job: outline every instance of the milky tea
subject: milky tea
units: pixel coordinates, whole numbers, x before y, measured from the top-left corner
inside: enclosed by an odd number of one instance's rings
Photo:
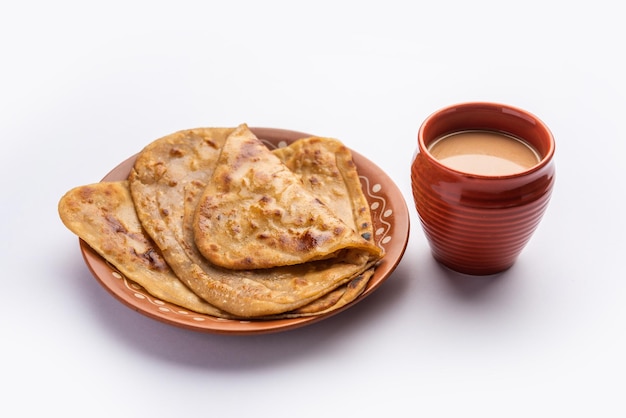
[[[466,173],[489,176],[499,176],[516,174],[525,171],[539,163],[541,158],[538,152],[524,140],[505,134],[493,131],[483,130],[466,130],[452,133],[437,139],[427,148],[430,154],[440,162],[452,169]]]

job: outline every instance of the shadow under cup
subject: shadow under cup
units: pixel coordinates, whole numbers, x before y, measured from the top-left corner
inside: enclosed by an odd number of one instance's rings
[[[411,166],[412,193],[421,224],[435,259],[452,270],[471,275],[485,275],[499,273],[512,266],[536,229],[547,207],[555,180],[555,169],[553,161],[555,146],[553,137],[547,126],[535,116],[525,110],[497,103],[475,102],[450,106],[433,113],[424,121],[419,130],[417,151]],[[518,174],[488,176],[466,173],[449,168],[433,157],[427,149],[437,139],[452,133],[467,130],[484,130],[511,135],[524,140],[535,148],[541,160],[532,167]]]

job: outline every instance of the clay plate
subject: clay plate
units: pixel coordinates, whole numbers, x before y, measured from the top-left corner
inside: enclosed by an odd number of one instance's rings
[[[217,318],[204,314],[196,313],[153,297],[140,286],[128,279],[102,258],[83,241],[79,239],[80,249],[85,261],[91,272],[104,288],[120,301],[132,309],[149,317],[165,323],[196,331],[223,334],[257,334],[284,331],[308,325],[330,317],[346,309],[363,300],[388,279],[399,263],[405,251],[409,236],[409,215],[403,195],[391,179],[378,167],[370,161],[353,150],[353,159],[357,166],[364,191],[372,212],[376,243],[384,249],[386,253],[362,295],[354,301],[340,309],[324,315],[292,319],[270,320],[234,320]],[[312,135],[299,132],[272,128],[249,128],[271,149],[286,145],[295,140]],[[113,181],[126,179],[136,159],[136,155],[121,163],[104,177],[102,181]]]

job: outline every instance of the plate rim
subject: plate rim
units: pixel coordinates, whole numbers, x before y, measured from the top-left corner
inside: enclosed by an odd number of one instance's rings
[[[79,238],[79,247],[85,263],[96,280],[117,300],[138,313],[163,323],[190,330],[207,333],[237,335],[249,335],[273,333],[299,328],[331,317],[346,310],[365,299],[381,286],[393,273],[404,256],[410,235],[410,218],[406,201],[402,193],[393,180],[379,167],[363,155],[349,148],[357,167],[367,167],[367,171],[374,170],[380,178],[375,179],[377,185],[384,184],[388,190],[382,194],[393,197],[387,200],[392,201],[393,209],[391,215],[394,229],[393,260],[386,253],[376,271],[383,266],[385,271],[380,275],[374,274],[363,293],[354,300],[342,307],[328,313],[306,317],[269,320],[246,320],[217,318],[206,314],[196,313],[169,302],[163,301],[151,295],[142,287],[127,278],[89,246],[85,241]],[[292,142],[299,138],[310,137],[315,135],[286,129],[262,127],[250,127],[251,131],[261,140],[278,146]],[[119,176],[120,172],[129,172],[139,153],[135,153],[120,163],[106,174],[100,181],[122,180]],[[171,316],[171,310],[181,315],[189,315],[199,321],[182,321]],[[139,302],[145,299],[158,306],[152,310],[148,310]],[[121,280],[123,285],[113,286],[111,282],[115,279]],[[359,172],[360,179],[372,180]],[[366,193],[367,202],[372,205],[371,197]],[[210,326],[204,321],[211,320]],[[120,288],[128,289],[121,292]]]

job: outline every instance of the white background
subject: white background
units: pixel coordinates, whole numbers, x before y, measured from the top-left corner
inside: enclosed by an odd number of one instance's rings
[[[624,193],[624,120],[626,108],[625,28],[619,2],[445,1],[421,2],[262,1],[148,2],[3,2],[0,9],[1,260],[2,409],[14,416],[164,417],[169,416],[295,416],[554,417],[626,417],[626,305]],[[241,122],[336,137],[386,170],[402,191],[411,212],[411,236],[405,256],[393,276],[367,300],[330,319],[297,330],[261,336],[228,336],[198,333],[169,326],[138,314],[115,300],[93,278],[82,260],[76,237],[63,226],[57,214],[57,201],[70,188],[100,180],[109,170],[154,139],[178,130],[203,126],[235,126]],[[498,277],[487,279],[461,277],[441,268],[432,260],[412,202],[409,171],[419,125],[432,112],[449,104],[474,100],[498,101],[525,108],[549,124],[557,140],[557,179],[553,197],[542,223],[513,268]]]

